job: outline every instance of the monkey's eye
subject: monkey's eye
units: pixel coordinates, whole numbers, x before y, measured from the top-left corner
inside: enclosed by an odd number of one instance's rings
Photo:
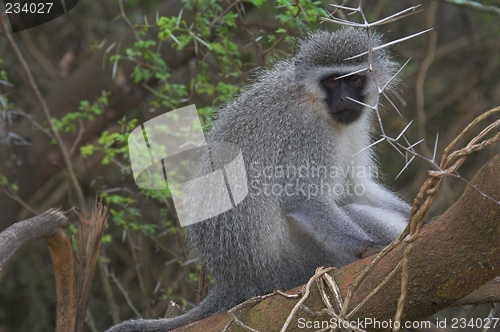
[[[346,76],[346,80],[350,83],[357,83],[361,80],[360,79],[359,75],[351,75],[347,77]]]
[[[337,81],[336,76],[330,76],[325,79],[325,83],[331,86],[332,86],[338,83],[338,79]]]

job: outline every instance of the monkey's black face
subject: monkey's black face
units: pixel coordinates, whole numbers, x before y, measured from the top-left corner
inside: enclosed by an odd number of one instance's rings
[[[352,75],[340,78],[342,74],[338,74],[326,77],[320,81],[327,94],[326,100],[331,116],[338,122],[344,124],[349,124],[355,121],[360,117],[363,106],[352,100],[356,100],[362,102],[364,98],[363,91],[365,84],[365,77],[360,75]]]

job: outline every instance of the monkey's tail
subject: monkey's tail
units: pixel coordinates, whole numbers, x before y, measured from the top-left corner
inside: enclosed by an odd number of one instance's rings
[[[161,319],[146,319],[128,320],[114,326],[105,332],[162,332],[169,331],[188,324],[210,316],[225,309],[220,307],[224,300],[225,299],[219,298],[221,293],[213,289],[201,303],[188,312],[180,316],[168,319],[165,318]]]

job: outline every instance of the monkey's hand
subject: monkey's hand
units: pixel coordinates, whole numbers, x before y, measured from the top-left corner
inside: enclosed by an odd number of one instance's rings
[[[327,202],[319,200],[297,200],[292,203],[289,201],[288,209],[284,211],[290,230],[297,241],[305,241],[309,239],[314,241],[322,246],[336,258],[335,261],[342,265],[353,261],[359,259],[360,253],[364,251],[366,247],[371,246],[375,247],[380,243],[359,226],[344,210],[333,202]]]

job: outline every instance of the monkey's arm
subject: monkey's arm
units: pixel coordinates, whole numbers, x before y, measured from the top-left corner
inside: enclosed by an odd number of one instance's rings
[[[284,210],[291,232],[297,241],[308,241],[313,240],[337,257],[337,261],[342,262],[349,262],[357,259],[367,246],[376,245],[377,241],[358,225],[347,212],[333,203],[316,200],[307,200],[297,201],[290,202]]]
[[[379,208],[385,209],[391,211],[395,211],[403,215],[408,219],[410,215],[411,206],[398,197],[396,194],[380,184],[370,180],[367,180],[360,184],[364,187],[364,192],[360,200],[364,204]]]
[[[385,246],[402,233],[408,222],[411,210],[411,206],[398,197],[397,195],[377,182],[367,179],[363,179],[358,184],[362,186],[363,190],[362,194],[358,196],[354,195],[349,197],[352,202],[341,207],[348,215],[353,222],[364,230],[364,231],[375,239],[378,245]]]
[[[353,221],[375,240],[375,246],[386,246],[393,240],[403,232],[408,222],[408,213],[396,209],[377,207],[364,204],[353,203],[347,205],[343,208]]]

